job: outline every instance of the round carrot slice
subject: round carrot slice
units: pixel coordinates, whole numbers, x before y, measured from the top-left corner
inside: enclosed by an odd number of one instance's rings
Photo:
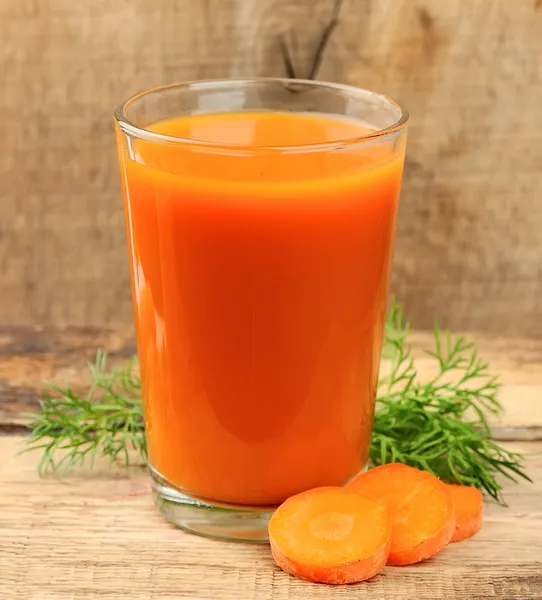
[[[444,548],[451,540],[455,527],[455,516],[452,498],[441,481],[429,473],[401,464],[395,463],[377,467],[359,475],[346,488],[366,497],[382,503],[388,510],[392,526],[391,547],[387,565],[406,565],[419,562],[432,556]]]
[[[336,487],[321,487],[298,494],[285,501],[274,513],[269,524],[269,532],[272,554],[277,565],[287,573],[309,581],[330,584],[342,584],[360,582],[376,575],[385,566],[390,549],[391,527],[386,509],[380,504],[350,491]]]
[[[483,495],[477,488],[473,487],[454,484],[446,484],[446,488],[451,495],[454,503],[456,522],[455,530],[451,542],[458,542],[473,536],[480,530],[482,524],[483,504]]]

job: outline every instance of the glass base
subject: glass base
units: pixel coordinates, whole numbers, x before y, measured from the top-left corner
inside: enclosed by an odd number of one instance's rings
[[[273,511],[273,507],[247,507],[216,503],[192,497],[177,489],[149,465],[152,481],[153,494],[155,503],[163,516],[174,525],[188,532],[208,537],[223,539],[233,541],[264,543],[268,542],[268,523]]]

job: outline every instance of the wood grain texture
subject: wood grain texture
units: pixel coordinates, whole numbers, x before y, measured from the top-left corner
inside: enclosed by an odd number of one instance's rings
[[[278,42],[286,40],[297,76],[308,76],[336,0],[79,0],[0,0],[0,67],[4,76],[0,101],[0,133],[9,150],[0,154],[0,290],[0,323],[73,325],[121,327],[131,322],[130,293],[111,113],[113,106],[132,93],[156,85],[193,78],[285,75]],[[393,273],[393,290],[404,303],[416,327],[429,327],[435,315],[454,328],[531,334],[542,333],[542,266],[542,203],[538,202],[542,186],[542,113],[536,91],[542,87],[542,9],[536,0],[345,0],[319,70],[319,77],[375,89],[401,100],[411,111],[410,143]]]
[[[135,353],[135,343],[130,330],[118,332],[88,328],[49,329],[25,327],[0,328],[0,431],[22,430],[27,420],[23,414],[38,410],[38,401],[44,389],[43,381],[47,380],[61,384],[68,380],[73,389],[84,391],[89,380],[87,361],[93,361],[98,348],[104,348],[109,354],[111,365],[121,364]],[[477,334],[468,338],[476,342],[481,356],[490,363],[492,371],[499,376],[502,383],[501,400],[504,410],[500,417],[492,420],[494,435],[497,439],[518,440],[542,440],[542,340],[523,338],[496,338]],[[433,346],[433,335],[423,332],[413,332],[410,338],[421,378],[428,378],[435,372],[435,362],[424,353]]]
[[[90,361],[94,362],[98,349],[104,349],[108,354],[108,364],[112,366],[123,364],[133,356],[136,350],[135,342],[130,328],[123,333],[91,328],[44,329],[39,327],[15,326],[13,327],[0,327],[0,432],[16,430],[18,425],[22,425],[27,422],[24,413],[36,411],[39,407],[38,402],[45,388],[44,381],[50,381],[61,385],[68,381],[75,391],[85,391],[88,387],[90,374],[86,364]]]
[[[219,542],[191,536],[169,526],[154,508],[151,501],[149,479],[143,471],[82,473],[62,480],[47,478],[40,480],[36,474],[36,457],[17,454],[23,439],[13,436],[0,438],[0,587],[2,600],[171,600],[181,598],[204,600],[308,600],[314,599],[445,600],[532,600],[542,598],[542,505],[542,444],[525,442],[511,447],[530,454],[527,470],[536,483],[507,486],[505,492],[510,508],[488,504],[485,508],[485,524],[480,534],[471,540],[450,546],[430,561],[411,567],[387,568],[369,583],[335,588],[302,582],[283,573],[273,566],[268,547]]]

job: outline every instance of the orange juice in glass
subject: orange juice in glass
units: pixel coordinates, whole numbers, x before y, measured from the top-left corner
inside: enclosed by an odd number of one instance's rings
[[[190,531],[210,536],[257,541],[267,539],[267,520],[273,508],[293,494],[317,486],[342,485],[365,467],[368,455],[386,307],[387,290],[406,141],[407,112],[387,97],[343,85],[298,80],[259,79],[185,83],[156,89],[132,97],[115,111],[116,119],[150,471],[157,505],[170,521]]]

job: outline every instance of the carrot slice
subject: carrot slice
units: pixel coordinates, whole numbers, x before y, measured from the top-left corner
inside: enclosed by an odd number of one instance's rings
[[[277,565],[287,573],[312,582],[332,584],[342,584],[360,582],[376,575],[385,565],[389,554],[391,535],[391,524],[385,508],[380,504],[350,491],[336,487],[321,487],[298,494],[289,498],[278,508],[270,519],[269,532],[272,554]]]
[[[361,474],[348,484],[347,489],[374,500],[382,503],[388,510],[392,525],[392,536],[390,553],[387,564],[392,565],[406,565],[419,562],[434,555],[445,547],[451,539],[455,528],[455,516],[452,498],[441,481],[429,473],[402,464],[394,463],[377,467]]]
[[[456,524],[454,533],[451,542],[458,542],[473,536],[480,530],[482,524],[483,504],[483,494],[475,487],[452,484],[446,484],[445,487],[451,495],[454,503],[456,518]]]

